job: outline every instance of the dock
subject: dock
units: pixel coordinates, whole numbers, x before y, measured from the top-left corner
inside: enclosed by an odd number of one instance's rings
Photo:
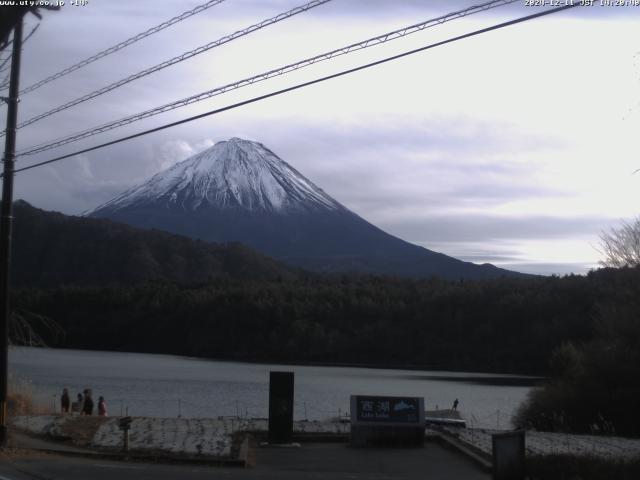
[[[428,425],[444,425],[451,426],[466,427],[466,422],[457,410],[447,409],[442,409],[440,410],[435,410],[425,411],[425,423]]]

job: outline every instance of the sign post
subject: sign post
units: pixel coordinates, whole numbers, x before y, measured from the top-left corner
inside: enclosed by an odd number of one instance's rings
[[[121,418],[119,422],[119,426],[121,430],[123,430],[124,439],[123,446],[123,451],[128,453],[129,447],[129,432],[131,427],[132,419],[129,415]]]
[[[269,444],[288,444],[292,442],[293,428],[293,407],[294,385],[294,372],[270,372],[269,405],[268,434],[268,438]]]
[[[521,430],[492,435],[493,478],[496,480],[525,480],[525,431]]]
[[[9,96],[0,100],[7,102],[7,122],[5,144],[5,151],[3,159],[4,165],[2,183],[2,199],[0,207],[0,447],[6,447],[7,437],[8,353],[8,337],[10,317],[10,281],[11,247],[13,212],[13,188],[17,122],[18,112],[19,80],[22,44],[23,19],[19,18],[14,28],[10,78]]]

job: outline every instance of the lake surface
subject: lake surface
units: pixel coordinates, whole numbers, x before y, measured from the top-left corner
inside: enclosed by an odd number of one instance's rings
[[[110,415],[209,417],[230,416],[267,417],[269,371],[295,371],[295,419],[321,420],[348,413],[350,394],[414,396],[424,397],[426,409],[449,408],[455,399],[459,399],[459,409],[470,425],[489,428],[509,428],[511,416],[537,379],[509,375],[340,367],[299,366],[218,361],[166,355],[17,347],[11,347],[9,354],[10,373],[15,384],[27,384],[37,401],[48,408],[59,407],[59,395],[66,386],[73,398],[85,388],[92,388],[95,402],[100,395],[105,397]]]

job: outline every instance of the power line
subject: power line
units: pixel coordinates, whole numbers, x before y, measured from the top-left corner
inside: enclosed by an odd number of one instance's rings
[[[363,70],[434,48],[461,40],[524,22],[579,6],[579,3],[562,6],[498,24],[451,38],[373,62],[292,86],[230,105],[216,109],[134,134],[68,154],[20,168],[15,170],[16,173],[28,170],[56,162],[81,154],[86,153],[109,146],[196,120],[260,101],[309,86]]]
[[[9,55],[0,63],[0,73],[9,69],[10,69],[10,65],[9,62],[12,57],[13,56]]]
[[[40,25],[39,22],[23,40],[22,45],[23,47],[32,35],[36,32]],[[9,87],[9,83],[10,73],[8,73],[6,77],[0,84],[0,91]],[[12,58],[10,54],[3,62],[0,66],[0,73],[10,68],[10,64],[5,68],[2,67]]]
[[[6,42],[8,43],[2,44],[2,46],[0,48],[0,52],[4,52],[5,50],[6,49],[13,44],[13,39],[10,40]]]
[[[10,71],[3,79],[0,83],[0,90],[4,90],[4,89],[8,88],[9,84],[10,76]],[[4,103],[2,102],[0,102],[0,103]]]
[[[39,23],[35,25],[35,26],[30,32],[24,39],[22,43],[23,48],[24,46],[29,39],[33,36],[38,29],[40,25],[40,23]]]
[[[20,93],[22,95],[37,89],[48,83],[88,65],[104,57],[120,50],[147,37],[171,26],[223,2],[224,0],[211,0],[183,13],[147,30],[117,44],[89,57],[46,78],[36,83],[21,90]]]
[[[312,57],[229,84],[219,87],[130,116],[61,138],[52,141],[34,145],[21,152],[17,156],[31,155],[64,145],[126,125],[162,113],[208,99],[215,96],[297,70],[339,56],[397,39],[408,35],[446,22],[501,6],[513,3],[520,0],[496,0],[451,13],[378,36]]]
[[[11,55],[8,56],[8,57],[4,59],[0,65],[0,73],[5,72],[3,71],[9,70],[10,66],[11,65],[7,65],[10,59],[11,59]]]
[[[20,123],[18,129],[57,113],[104,94],[138,79],[156,72],[191,58],[214,48],[222,45],[266,27],[329,2],[330,0],[314,0],[310,2],[287,11],[238,31],[175,57],[108,85],[90,93],[75,99],[29,119]]]

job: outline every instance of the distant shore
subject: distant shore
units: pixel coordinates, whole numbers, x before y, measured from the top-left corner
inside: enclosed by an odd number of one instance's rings
[[[441,375],[425,376],[424,379],[436,379],[442,381],[478,381],[485,378],[505,381],[507,385],[533,386],[540,385],[547,377],[524,373],[502,372],[493,372],[455,369],[439,366],[392,364],[366,363],[334,362],[276,361],[248,359],[201,357],[197,356],[158,352],[110,350],[48,347],[36,347],[21,345],[11,345],[9,349],[22,348],[41,348],[55,350],[63,350],[83,352],[96,352],[149,355],[158,355],[191,359],[244,364],[312,367],[357,368],[402,371],[421,371],[433,373],[458,373],[454,376]]]

